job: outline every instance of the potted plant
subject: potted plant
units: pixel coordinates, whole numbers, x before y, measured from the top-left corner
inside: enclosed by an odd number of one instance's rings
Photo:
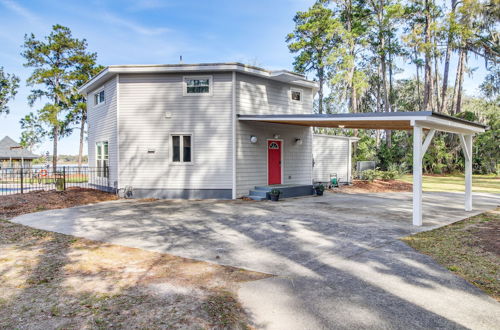
[[[319,184],[315,186],[315,191],[317,196],[322,196],[325,189],[325,186],[323,184]]]
[[[278,201],[280,196],[281,192],[279,189],[273,188],[269,193],[271,201]]]

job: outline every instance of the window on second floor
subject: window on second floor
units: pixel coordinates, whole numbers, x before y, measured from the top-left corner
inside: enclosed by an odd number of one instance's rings
[[[297,102],[301,102],[302,98],[302,90],[298,89],[291,89],[291,100]]]
[[[105,101],[105,94],[104,90],[103,90],[99,92],[94,94],[94,105],[98,105],[104,103]]]
[[[212,95],[212,76],[199,76],[197,77],[184,77],[184,88],[183,95]]]

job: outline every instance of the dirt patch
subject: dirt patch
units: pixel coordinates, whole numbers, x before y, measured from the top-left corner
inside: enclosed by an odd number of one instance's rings
[[[0,328],[18,328],[211,328],[246,328],[250,320],[238,302],[235,294],[238,283],[269,277],[269,275],[158,253],[77,238],[66,235],[34,229],[6,221],[0,221]]]
[[[431,256],[439,263],[483,290],[494,298],[500,301],[500,207],[494,211],[484,213],[455,223],[444,227],[403,238],[406,243],[420,252]]]
[[[9,219],[19,215],[46,210],[55,209],[59,209],[77,206],[119,199],[116,195],[97,190],[72,187],[63,192],[51,191],[35,191],[23,194],[17,194],[0,196],[0,219]]]
[[[375,180],[371,182],[369,181],[357,180],[353,180],[352,185],[344,185],[337,188],[330,189],[329,191],[333,192],[348,193],[360,193],[383,192],[412,192],[412,185],[413,184],[398,180]]]

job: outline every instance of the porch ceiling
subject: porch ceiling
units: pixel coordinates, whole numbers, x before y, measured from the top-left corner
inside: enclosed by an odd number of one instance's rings
[[[417,126],[428,129],[434,129],[453,133],[466,134],[473,134],[485,131],[486,127],[484,125],[429,111],[421,111],[417,112],[366,113],[352,114],[308,114],[286,115],[238,115],[239,121],[256,121],[272,123],[287,124],[304,126],[319,127],[370,129],[410,130]]]

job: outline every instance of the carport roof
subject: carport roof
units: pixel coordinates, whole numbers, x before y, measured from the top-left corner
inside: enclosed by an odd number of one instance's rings
[[[317,127],[349,128],[362,129],[381,129],[404,130],[411,130],[415,126],[420,126],[429,129],[434,129],[453,133],[472,134],[483,132],[486,130],[487,126],[481,124],[450,116],[430,111],[418,111],[416,112],[391,112],[355,113],[329,114],[298,114],[276,115],[238,115],[239,121],[255,121]]]

